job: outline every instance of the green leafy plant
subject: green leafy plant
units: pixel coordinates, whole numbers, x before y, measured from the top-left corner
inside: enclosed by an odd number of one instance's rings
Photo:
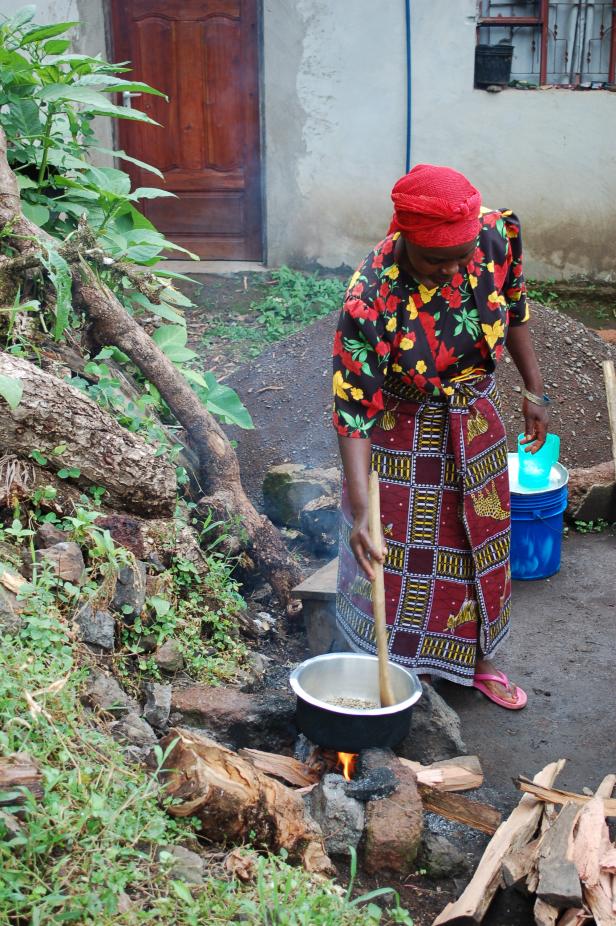
[[[258,321],[263,325],[268,340],[276,340],[287,333],[290,326],[297,329],[335,310],[340,308],[346,285],[340,279],[319,277],[316,273],[306,274],[284,266],[272,273],[273,286],[269,287],[265,298],[252,304],[252,308],[257,312]]]
[[[23,210],[26,216],[58,240],[57,248],[49,245],[41,257],[45,273],[55,290],[54,306],[42,308],[34,301],[14,304],[10,312],[38,311],[43,328],[59,340],[82,323],[71,302],[72,279],[69,261],[85,254],[95,263],[98,273],[130,313],[142,319],[162,319],[172,323],[153,333],[156,341],[192,383],[205,407],[225,422],[252,428],[250,416],[232,389],[218,386],[212,376],[193,368],[197,356],[186,347],[186,328],[182,309],[192,304],[174,285],[174,279],[186,279],[159,266],[163,252],[186,250],[167,240],[137,208],[140,201],[174,195],[157,187],[142,187],[132,190],[129,175],[118,168],[95,166],[89,158],[103,154],[134,163],[162,177],[158,169],[129,157],[124,151],[109,151],[99,145],[92,123],[97,115],[152,124],[153,120],[139,109],[117,106],[110,95],[126,91],[165,97],[159,90],[124,76],[129,70],[126,64],[113,64],[96,57],[71,52],[67,34],[76,23],[70,22],[44,26],[34,25],[35,6],[28,6],[0,25],[0,119],[9,140],[9,160],[19,182]],[[21,398],[21,386],[16,380],[0,377],[0,396],[15,408]],[[149,285],[141,285],[126,268],[150,268],[157,266]],[[108,400],[104,387],[92,395]],[[126,365],[128,358],[115,356],[117,361]]]
[[[599,533],[607,530],[610,526],[606,520],[600,518],[600,519],[588,521],[578,520],[574,522],[576,530],[580,533]]]

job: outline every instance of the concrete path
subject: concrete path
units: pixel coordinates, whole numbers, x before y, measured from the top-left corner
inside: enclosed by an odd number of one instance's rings
[[[442,684],[440,691],[460,715],[467,747],[480,755],[488,783],[511,806],[518,797],[510,788],[511,776],[519,772],[531,776],[552,760],[565,756],[568,763],[559,779],[559,786],[569,788],[595,787],[607,772],[616,772],[616,534],[612,531],[599,534],[571,534],[563,540],[561,571],[549,580],[514,583],[512,634],[495,660],[514,681],[519,682],[529,695],[529,705],[521,712],[506,711],[491,703],[478,692]]]

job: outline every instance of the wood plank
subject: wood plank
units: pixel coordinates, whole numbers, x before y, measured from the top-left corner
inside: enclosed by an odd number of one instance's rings
[[[336,590],[338,566],[338,557],[312,574],[293,590],[294,596],[303,599],[331,600],[336,598]]]
[[[537,897],[534,907],[535,926],[556,926],[560,911],[558,907],[549,904]]]
[[[473,877],[458,900],[449,904],[434,921],[433,926],[443,926],[447,924],[480,923],[501,883],[501,865],[505,855],[527,844],[533,837],[538,827],[543,810],[542,802],[530,794],[525,794],[518,805],[511,814],[500,826],[490,842]],[[538,785],[550,787],[565,764],[565,759],[550,764],[535,776],[534,781]]]
[[[604,360],[602,363],[604,376],[609,420],[611,434],[612,452],[613,459],[616,467],[616,372],[613,360]]]
[[[418,783],[434,788],[439,791],[451,792],[469,790],[481,787],[484,777],[478,756],[462,756],[425,765],[415,761],[399,757],[400,762],[415,771]]]
[[[541,842],[538,859],[538,869],[539,879],[537,889],[537,897],[549,904],[560,908],[579,907],[583,904],[582,888],[576,866],[569,855],[570,846],[574,827],[580,811],[579,805],[572,803],[564,805],[553,824],[547,830]]]
[[[584,795],[540,785],[533,781],[532,782],[523,776],[519,776],[514,782],[519,791],[532,795],[542,801],[550,803],[561,804],[572,802],[581,805],[587,805],[593,796]],[[616,799],[610,798],[603,799],[604,809],[604,813],[606,817],[616,817]]]
[[[419,784],[419,791],[425,811],[433,812],[445,818],[461,823],[490,835],[496,833],[501,821],[501,814],[494,808],[487,804],[471,800],[460,794],[452,794],[440,791],[435,788]]]

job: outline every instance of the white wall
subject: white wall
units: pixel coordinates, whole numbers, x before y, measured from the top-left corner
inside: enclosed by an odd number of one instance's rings
[[[389,189],[404,170],[406,108],[404,18],[404,0],[264,0],[265,119],[268,261],[317,262],[325,266],[354,265],[384,232],[390,214]],[[587,275],[616,279],[616,235],[610,232],[616,192],[616,94],[605,91],[578,92],[565,90],[507,91],[495,94],[473,89],[476,0],[412,0],[412,161],[448,164],[466,173],[483,192],[486,204],[513,207],[524,223],[528,275],[548,277]]]

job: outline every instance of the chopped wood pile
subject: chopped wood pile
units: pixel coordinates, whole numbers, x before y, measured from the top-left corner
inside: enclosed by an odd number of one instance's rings
[[[593,794],[577,794],[552,787],[564,764],[564,759],[546,766],[532,781],[522,777],[516,780],[516,786],[524,793],[520,803],[495,832],[471,880],[458,900],[449,904],[435,920],[433,926],[468,923],[481,923],[498,889],[502,887],[515,887],[534,897],[534,914],[536,926],[580,926],[594,922],[598,926],[616,926],[616,847],[610,840],[606,817],[616,817],[616,801],[611,797],[616,781],[616,775],[608,775]]]

